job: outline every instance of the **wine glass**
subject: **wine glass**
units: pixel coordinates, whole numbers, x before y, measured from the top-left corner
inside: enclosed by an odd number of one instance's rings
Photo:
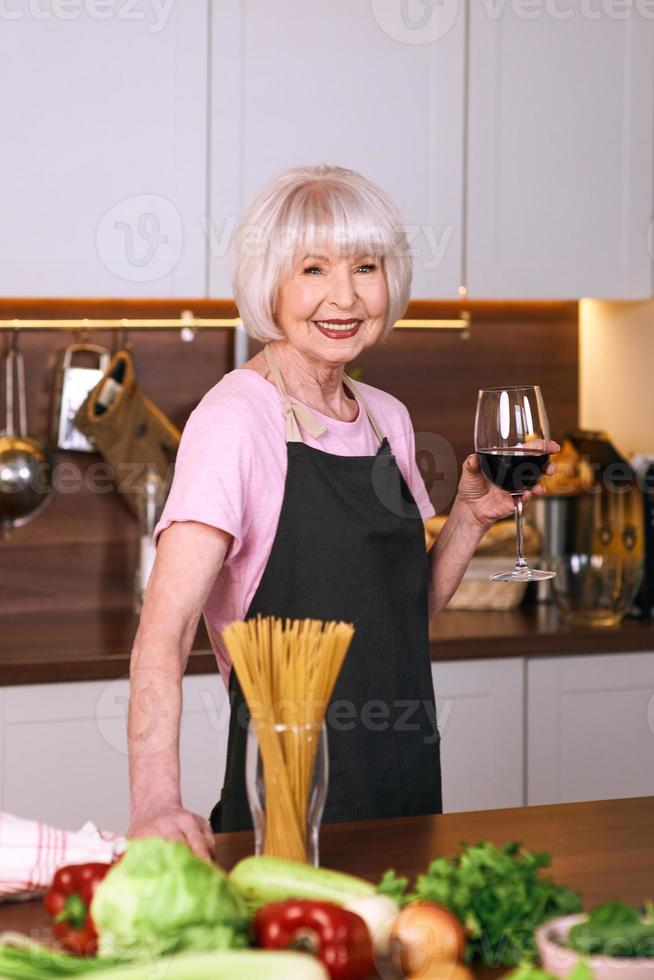
[[[523,515],[522,493],[534,487],[548,465],[550,436],[548,418],[541,392],[537,385],[480,389],[478,396],[475,424],[475,449],[482,472],[494,484],[512,495],[515,509],[516,523],[516,564],[513,570],[490,575],[492,581],[513,582],[537,581],[554,577],[555,572],[529,568],[524,556]]]

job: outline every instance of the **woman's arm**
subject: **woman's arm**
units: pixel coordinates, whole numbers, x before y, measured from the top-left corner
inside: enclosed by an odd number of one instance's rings
[[[161,534],[154,566],[147,588],[139,626],[131,655],[128,729],[131,805],[131,820],[127,837],[161,836],[176,840],[185,840],[198,856],[209,859],[213,854],[214,840],[208,820],[184,810],[181,801],[179,759],[179,734],[182,703],[182,681],[200,615],[227,553],[232,537],[220,529],[196,522],[175,522]]]
[[[489,482],[481,472],[476,455],[472,453],[464,462],[456,498],[447,521],[429,555],[429,611],[431,619],[439,614],[445,607],[458,586],[477,546],[488,529],[496,521],[514,514],[513,496]],[[534,496],[539,496],[545,493],[543,485],[537,485],[533,490],[525,492],[522,497],[525,504]],[[555,442],[549,442],[549,454],[557,453],[561,447]],[[555,472],[556,466],[551,462],[545,471],[549,475]]]

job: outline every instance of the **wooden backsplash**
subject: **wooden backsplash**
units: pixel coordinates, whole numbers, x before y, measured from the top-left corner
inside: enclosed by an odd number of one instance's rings
[[[554,438],[577,422],[578,380],[577,304],[568,303],[468,303],[473,321],[467,339],[453,331],[397,330],[388,341],[349,367],[367,382],[391,392],[407,405],[415,425],[418,462],[438,510],[446,508],[456,485],[456,469],[472,447],[476,392],[480,386],[529,383],[542,385]],[[96,494],[84,486],[83,474],[98,458],[87,454],[55,452],[55,463],[69,461],[79,466],[81,488],[72,493],[57,492],[44,514],[0,543],[0,612],[23,613],[66,610],[123,609],[130,606],[138,545],[138,526],[115,493]],[[143,390],[181,428],[198,399],[233,366],[233,335],[231,331],[200,331],[191,343],[184,343],[176,331],[149,331],[130,334],[137,377]],[[234,316],[232,304],[215,301],[1,301],[0,316],[174,316],[187,307],[204,316]],[[58,362],[62,350],[77,338],[72,333],[23,331],[20,342],[27,373],[29,432],[44,438],[51,429],[52,404]],[[408,315],[415,317],[457,315],[460,304],[413,303]],[[117,335],[94,332],[93,339],[113,350]]]

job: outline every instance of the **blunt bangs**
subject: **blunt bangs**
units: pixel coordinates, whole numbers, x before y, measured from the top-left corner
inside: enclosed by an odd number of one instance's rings
[[[388,293],[388,303],[384,327],[385,334],[401,316],[408,302],[412,271],[412,263],[405,232],[398,209],[386,193],[355,171],[321,164],[316,167],[293,168],[282,173],[258,196],[240,222],[232,241],[233,293],[247,333],[254,339],[263,342],[281,338],[283,334],[275,323],[274,312],[280,284],[291,272],[297,261],[326,247],[338,255],[371,255],[381,260]]]

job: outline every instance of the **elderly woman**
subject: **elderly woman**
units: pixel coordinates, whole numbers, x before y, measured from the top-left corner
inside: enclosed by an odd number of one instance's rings
[[[230,372],[207,393],[186,423],[169,500],[157,529],[158,551],[132,656],[129,739],[132,801],[130,836],[158,835],[185,840],[201,857],[213,854],[213,832],[251,827],[244,780],[245,728],[242,695],[221,640],[221,629],[230,621],[262,615],[351,621],[357,628],[329,709],[330,779],[325,822],[434,813],[442,811],[439,742],[429,657],[428,618],[441,611],[455,590],[482,535],[492,522],[513,512],[512,497],[486,482],[473,455],[467,459],[450,517],[427,560],[422,522],[434,513],[415,462],[413,433],[408,410],[393,396],[347,377],[343,368],[383,338],[406,309],[412,264],[399,214],[386,194],[359,174],[336,166],[290,169],[271,183],[252,205],[235,236],[234,296],[249,335],[266,346],[241,368]],[[232,706],[224,787],[209,821],[183,809],[180,794],[178,746],[182,677],[198,621],[202,612]]]

